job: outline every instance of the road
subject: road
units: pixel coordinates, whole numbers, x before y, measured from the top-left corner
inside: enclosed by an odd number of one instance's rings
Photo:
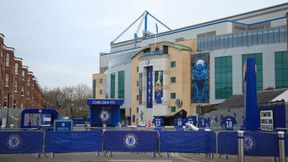
[[[49,153],[47,158],[43,155],[38,159],[36,154],[10,154],[0,155],[0,161],[3,162],[32,162],[30,161],[37,162],[101,162],[158,162],[233,162],[237,161],[237,156],[231,156],[227,159],[222,159],[217,156],[213,159],[205,158],[205,154],[191,154],[171,153],[169,157],[167,157],[167,154],[162,154],[162,158],[157,154],[155,158],[153,157],[153,153],[113,153],[111,157],[104,156],[104,152],[99,154],[98,158],[96,153],[75,153],[55,154],[55,158],[51,158],[51,154]],[[247,162],[271,162],[273,157],[246,157],[245,160]]]

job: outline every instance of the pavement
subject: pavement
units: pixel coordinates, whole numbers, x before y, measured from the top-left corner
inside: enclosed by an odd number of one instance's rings
[[[170,153],[168,158],[167,153],[162,153],[160,158],[158,153],[154,159],[153,153],[112,153],[112,157],[103,156],[105,154],[101,152],[98,157],[96,153],[67,153],[55,154],[55,156],[53,159],[51,153],[46,153],[47,159],[43,154],[39,159],[36,154],[8,154],[0,155],[0,162],[58,162],[114,162],[237,162],[237,155],[228,155],[228,159],[220,158],[216,153],[212,159],[208,157],[204,154],[180,153]],[[273,162],[275,158],[271,157],[245,157],[245,162]]]

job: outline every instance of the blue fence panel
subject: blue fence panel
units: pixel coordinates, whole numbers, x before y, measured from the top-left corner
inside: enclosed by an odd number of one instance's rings
[[[158,139],[157,141],[158,133],[155,131],[105,131],[104,134],[104,150],[115,152],[155,152],[157,151]]]
[[[57,153],[70,152],[87,152],[102,151],[102,132],[100,131],[82,131],[62,132],[49,131],[47,132],[46,133],[46,147],[45,152],[53,152]]]
[[[237,155],[238,153],[238,147],[237,132],[233,131],[223,131],[218,133],[218,154],[224,154]]]
[[[277,133],[259,132],[245,132],[244,135],[244,145],[245,155],[252,156],[278,156],[279,154],[278,136]]]
[[[7,154],[26,153],[40,153],[42,152],[43,140],[43,132],[14,131],[0,131],[0,154]]]
[[[193,153],[205,153],[216,152],[216,136],[215,132],[211,131],[199,131],[195,132],[189,131],[161,131],[160,134],[160,152],[172,152]]]

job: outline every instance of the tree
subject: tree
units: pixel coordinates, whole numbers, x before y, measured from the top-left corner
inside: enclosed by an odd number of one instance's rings
[[[81,117],[87,119],[88,117],[88,106],[86,105],[86,101],[87,99],[92,97],[91,93],[91,89],[87,86],[83,84],[78,84],[78,85],[70,87],[48,89],[47,87],[43,89],[44,94],[45,98],[46,107],[48,108],[52,108],[57,109],[59,115],[68,116],[72,118],[77,117]],[[62,104],[57,105],[57,102]]]

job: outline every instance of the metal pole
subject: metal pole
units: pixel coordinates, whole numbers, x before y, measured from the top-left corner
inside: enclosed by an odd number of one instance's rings
[[[245,162],[244,153],[244,131],[239,130],[238,133],[238,162]]]
[[[284,135],[285,137],[285,132],[281,131],[279,132],[278,133],[279,150],[279,162],[285,162],[286,159],[285,154],[285,142]]]

